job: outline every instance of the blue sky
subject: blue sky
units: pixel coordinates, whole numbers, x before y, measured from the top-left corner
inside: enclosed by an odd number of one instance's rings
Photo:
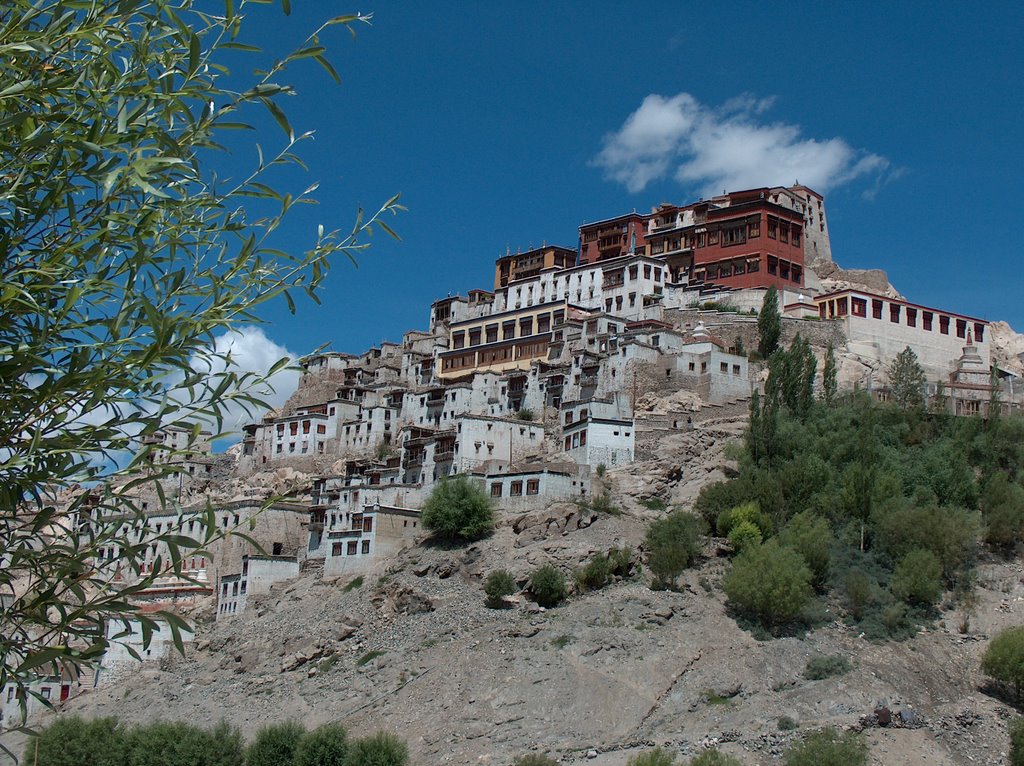
[[[391,1],[358,4],[375,19],[353,40],[341,29],[324,38],[344,82],[338,87],[311,61],[289,73],[300,93],[285,104],[297,129],[316,130],[316,139],[301,150],[320,186],[321,206],[300,212],[285,231],[289,242],[302,245],[316,224],[349,226],[356,206],[374,207],[399,191],[408,210],[392,222],[403,241],[377,237],[356,268],[339,261],[326,283],[321,307],[303,300],[294,318],[281,306],[266,309],[268,337],[297,353],[324,345],[352,353],[427,324],[430,302],[475,287],[491,288],[496,256],[548,242],[575,247],[579,223],[667,202],[685,203],[735,182],[748,187],[801,180],[826,194],[834,258],[845,267],[886,268],[894,285],[912,301],[1005,321],[1024,331],[1019,252],[1013,233],[1021,218],[1024,97],[1019,79],[1024,63],[1024,11],[1010,3],[795,4],[486,3],[449,5]],[[350,3],[295,0],[291,18],[272,7],[253,9],[249,39],[273,50],[297,42],[324,17],[356,10]]]

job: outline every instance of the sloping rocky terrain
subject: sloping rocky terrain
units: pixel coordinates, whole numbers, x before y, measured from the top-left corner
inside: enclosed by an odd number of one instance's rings
[[[640,548],[648,519],[658,515],[641,501],[658,495],[688,505],[702,485],[731,470],[723,446],[742,431],[742,417],[702,419],[694,429],[665,439],[657,459],[608,473],[604,480],[622,512],[601,513],[572,504],[556,504],[541,512],[504,515],[493,537],[462,548],[417,545],[358,581],[325,581],[312,572],[251,601],[247,612],[215,623],[211,606],[196,611],[197,637],[186,656],[148,665],[123,682],[82,695],[67,706],[74,712],[142,720],[154,717],[212,722],[224,717],[249,734],[269,722],[293,717],[309,726],[341,720],[356,734],[386,728],[409,740],[415,764],[507,764],[529,750],[547,751],[567,763],[624,766],[629,756],[655,743],[689,755],[714,744],[749,764],[775,764],[788,742],[814,727],[829,724],[866,730],[875,764],[1006,764],[1005,723],[1011,708],[983,692],[978,662],[989,635],[1024,618],[1024,587],[1020,562],[987,561],[980,568],[979,605],[966,635],[959,631],[962,614],[949,610],[934,627],[905,642],[871,643],[837,619],[803,636],[759,642],[729,616],[719,584],[727,566],[717,541],[709,541],[701,564],[684,575],[680,592],[652,591],[642,573],[595,592],[576,595],[564,606],[543,611],[521,594],[508,610],[486,609],[481,581],[494,568],[509,568],[523,584],[533,568],[549,561],[569,572],[595,552],[618,546]],[[812,682],[802,676],[809,657],[841,654],[854,668],[842,676]],[[873,713],[881,705],[891,712],[893,722],[881,727]],[[797,730],[779,730],[783,715],[799,723]]]

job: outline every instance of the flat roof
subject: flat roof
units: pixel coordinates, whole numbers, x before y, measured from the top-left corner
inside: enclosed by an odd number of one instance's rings
[[[889,302],[938,314],[944,314],[958,318],[988,325],[990,320],[977,318],[967,315],[914,303],[905,300],[893,298],[864,289],[850,288],[843,289],[811,298],[816,305],[821,302],[845,295],[856,294],[864,295]]]

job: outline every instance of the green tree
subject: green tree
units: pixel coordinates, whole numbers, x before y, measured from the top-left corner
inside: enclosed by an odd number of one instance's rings
[[[215,15],[181,0],[73,3],[8,0],[0,27],[0,199],[2,282],[0,293],[0,444],[0,513],[5,531],[0,540],[1,686],[13,681],[25,694],[36,673],[62,674],[94,661],[110,644],[106,624],[128,628],[137,620],[145,645],[162,618],[180,641],[181,621],[141,611],[131,597],[169,570],[180,576],[188,553],[220,535],[201,513],[194,538],[178,531],[136,536],[146,517],[134,494],[182,471],[181,463],[152,461],[154,447],[130,461],[121,457],[160,428],[180,425],[196,435],[202,422],[221,432],[229,406],[262,409],[270,374],[241,372],[218,337],[258,318],[257,312],[266,301],[283,297],[293,308],[296,293],[315,297],[335,256],[355,258],[373,227],[390,231],[379,215],[400,209],[395,200],[344,230],[320,227],[290,253],[278,249],[274,234],[297,204],[311,202],[315,184],[283,192],[271,186],[278,165],[301,165],[296,146],[311,136],[292,127],[280,104],[295,91],[286,78],[288,68],[310,58],[336,77],[322,46],[327,27],[367,21],[358,16],[332,18],[291,53],[268,66],[245,44],[243,1]],[[284,133],[278,145],[267,135],[258,140],[268,149],[230,183],[212,173],[210,159],[257,108],[268,112]],[[226,71],[227,55],[246,66],[245,56],[264,69],[253,79]],[[141,554],[155,542],[169,552],[149,572],[140,572]],[[58,505],[55,494],[86,484],[97,488]],[[247,213],[252,197],[260,209]]]
[[[284,721],[284,722],[268,725],[260,729],[246,751],[246,766],[280,766],[293,763],[300,742],[306,734],[304,727],[296,721]]]
[[[781,334],[781,319],[778,292],[775,286],[770,286],[765,294],[759,314],[757,323],[758,331],[758,351],[763,359],[768,359],[778,347]]]
[[[42,766],[124,766],[127,755],[126,733],[115,718],[109,717],[86,721],[76,716],[62,716],[27,740],[21,763]]]
[[[1012,627],[1002,631],[991,640],[982,657],[981,668],[985,674],[1013,689],[1016,699],[1021,699],[1021,690],[1024,685],[1024,627]]]
[[[986,481],[981,498],[981,508],[985,525],[985,540],[994,547],[1006,551],[1014,549],[1024,537],[1024,487],[1010,480],[1006,474],[998,470]]]
[[[699,554],[704,526],[702,519],[691,514],[680,511],[676,511],[651,523],[646,534],[647,563],[655,577],[662,583],[673,588],[678,576],[691,565]]]
[[[568,597],[568,590],[564,574],[558,568],[546,563],[534,571],[530,580],[530,589],[534,595],[538,604],[543,607],[550,608],[558,605]]]
[[[351,743],[345,762],[345,766],[407,766],[409,759],[408,747],[405,742],[393,734],[381,731],[367,737],[358,739]]]
[[[907,603],[927,607],[933,606],[941,596],[943,591],[942,567],[935,555],[929,551],[917,549],[906,554],[895,567],[891,582],[891,588],[894,595]]]
[[[314,730],[303,734],[295,751],[293,766],[344,766],[349,744],[346,730],[341,724],[333,723],[324,725]]]
[[[810,583],[812,575],[799,553],[781,545],[773,538],[762,545],[748,548],[734,560],[733,566],[723,582],[723,588],[731,603],[738,609],[751,615],[768,627],[777,626],[791,621],[798,617],[813,593]]]
[[[850,732],[841,733],[830,727],[809,735],[802,741],[789,748],[784,755],[785,766],[865,766],[868,761],[868,746],[857,734]]]
[[[504,605],[503,597],[515,594],[518,589],[514,576],[507,570],[501,569],[492,571],[485,580],[484,590],[486,595],[486,605],[490,608],[500,608]]]
[[[733,549],[737,553],[741,553],[749,547],[760,545],[763,541],[763,537],[760,530],[756,525],[749,521],[743,520],[733,526],[728,535],[728,540]]]
[[[838,385],[837,364],[833,344],[830,340],[827,348],[823,371],[823,384],[822,397],[825,404],[831,406],[837,393]]]
[[[240,732],[223,723],[214,731],[209,731],[188,723],[159,721],[135,727],[127,733],[125,766],[185,766],[198,763],[216,764],[220,766],[243,766],[245,758]],[[216,738],[227,737],[222,742]]]
[[[923,406],[926,380],[924,371],[918,361],[917,354],[908,346],[894,358],[887,368],[892,401],[904,410]]]
[[[452,540],[473,541],[493,532],[495,522],[492,501],[479,483],[464,475],[441,480],[435,487],[422,508],[422,525],[443,539]]]
[[[820,590],[825,588],[829,580],[831,563],[831,551],[835,540],[827,520],[810,512],[805,511],[793,516],[779,535],[780,544],[789,546],[799,553],[811,572],[813,585]]]

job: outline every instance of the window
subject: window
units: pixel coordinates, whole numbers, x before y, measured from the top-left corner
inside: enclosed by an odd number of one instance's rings
[[[293,422],[289,424],[289,431],[292,436],[297,435],[298,431],[298,422]]]
[[[924,311],[922,314],[922,325],[924,330],[928,331],[932,331],[933,316],[933,312]]]
[[[362,528],[364,532],[369,533],[373,531],[373,517],[364,517],[362,521]]]
[[[878,299],[872,299],[872,315],[874,319],[881,319],[883,311],[883,301]]]
[[[564,450],[568,452],[571,448],[571,438],[570,436],[566,436],[564,442]]]
[[[956,334],[958,338],[966,338],[966,328],[967,324],[965,320],[957,319],[956,322]]]
[[[740,365],[736,364],[732,366],[732,371],[733,375],[740,375],[741,371],[741,369]]]
[[[778,261],[776,258],[769,256],[767,270],[769,274],[773,275],[777,274],[778,270]]]
[[[490,487],[490,491],[491,497],[502,497],[502,484],[499,482],[493,482]]]
[[[728,364],[724,362],[723,362],[721,363],[720,364],[720,371],[723,373],[728,373]]]
[[[778,225],[778,221],[776,218],[768,217],[767,232],[768,237],[773,239],[777,239]]]
[[[890,304],[890,321],[893,323],[899,323],[900,319],[901,307],[897,304]]]
[[[867,303],[866,299],[853,297],[851,300],[851,312],[853,316],[862,317],[867,317]]]
[[[760,220],[756,220],[749,223],[747,229],[747,237],[752,239],[753,238],[758,238],[760,235]]]
[[[370,540],[363,540],[361,543],[361,554],[369,554],[370,550]]]
[[[985,327],[983,323],[975,322],[974,325],[974,339],[976,343],[984,343],[984,331]]]
[[[43,699],[49,700],[51,696],[51,688],[47,686],[48,687],[42,687],[41,692]]]
[[[346,552],[349,556],[357,554],[357,541],[352,540],[347,543],[347,550]]]
[[[688,370],[691,371],[695,371],[695,362],[689,362],[688,365]]]
[[[528,336],[533,334],[533,317],[520,319],[520,337]]]
[[[917,327],[917,309],[911,307],[907,307],[907,325],[910,327]]]
[[[302,422],[302,428],[303,434],[309,434],[311,427],[311,421],[307,420]]]
[[[644,265],[644,279],[650,279],[652,272],[652,267],[649,265]]]
[[[469,331],[469,346],[475,346],[481,343],[481,328],[474,328]]]
[[[322,424],[318,424],[317,427],[317,434],[321,435],[326,434],[326,425]]]
[[[792,233],[792,244],[795,246],[799,246],[801,243],[801,231],[799,226],[793,224]]]
[[[747,264],[747,269],[748,273],[753,273],[758,272],[760,267],[760,260],[755,258],[748,261]]]
[[[526,483],[526,495],[535,495],[539,494],[539,479],[529,479]]]
[[[486,327],[486,343],[492,343],[497,342],[498,338],[498,324],[493,324]]]
[[[586,446],[587,442],[587,431],[585,430],[580,432],[579,445],[581,447]]]
[[[701,372],[703,373],[707,371],[707,362],[702,361],[701,364]]]
[[[629,280],[636,280],[638,277],[638,265],[632,265],[629,269]]]
[[[636,301],[636,293],[634,292],[635,293],[630,293],[628,297],[629,299],[629,306],[631,307],[635,307]]]
[[[784,222],[779,225],[779,241],[783,243],[789,243],[789,224]]]
[[[939,325],[940,333],[945,335],[949,335],[949,328],[950,316],[940,315],[939,320]]]
[[[523,485],[522,481],[512,481],[510,484],[510,496],[522,496],[523,492]]]

